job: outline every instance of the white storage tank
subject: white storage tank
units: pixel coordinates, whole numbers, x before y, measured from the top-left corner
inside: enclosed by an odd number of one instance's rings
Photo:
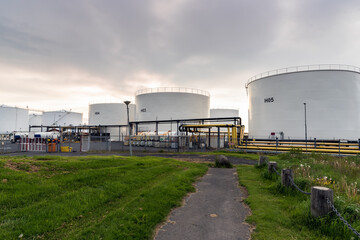
[[[28,132],[29,130],[29,122],[28,109],[26,109],[1,105],[0,108],[0,134],[8,134],[15,131],[20,132]]]
[[[78,126],[82,124],[82,113],[73,112],[64,110],[59,110],[61,111],[48,111],[43,113],[43,118],[42,125],[45,126]]]
[[[41,126],[43,121],[42,116],[43,118],[42,114],[31,113],[30,115],[29,113],[29,125],[32,126]],[[31,132],[37,132],[41,131],[41,128],[31,128]]]
[[[89,104],[89,115],[88,117],[89,121],[89,125],[127,125],[127,109],[126,104],[122,103],[98,103],[94,104]],[[121,134],[126,134],[127,129],[125,128],[119,129],[118,127],[112,128],[108,127],[106,130],[107,133],[110,133],[111,140],[118,140]],[[129,121],[135,121],[135,108],[136,110],[135,104],[129,104]]]
[[[360,68],[344,65],[311,65],[277,70],[257,75],[250,79],[246,86],[249,100],[249,138],[268,138],[277,137],[287,139],[305,139],[305,107],[306,105],[307,128],[307,139],[316,139],[336,140],[341,139],[356,140],[360,138],[360,115],[359,111],[360,101]]]
[[[238,109],[230,108],[213,108],[211,109],[210,110],[210,118],[217,118],[234,117],[239,117],[239,111]],[[220,124],[234,124],[234,121],[223,121],[221,122],[217,122]]]
[[[202,90],[189,88],[159,88],[145,89],[137,91],[135,96],[136,110],[136,121],[147,121],[164,120],[208,118],[210,113],[210,94],[207,92]],[[159,124],[159,131],[176,131],[176,124]],[[155,125],[150,126],[139,125],[139,131],[155,131]]]

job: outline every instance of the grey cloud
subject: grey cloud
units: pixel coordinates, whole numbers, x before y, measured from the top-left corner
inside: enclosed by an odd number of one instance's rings
[[[352,37],[352,32],[356,30],[356,24],[347,22],[346,17],[360,15],[357,1],[299,1],[237,0],[202,0],[184,1],[173,11],[164,7],[162,16],[154,9],[159,0],[139,1],[122,0],[92,1],[47,1],[43,0],[25,1],[14,0],[0,3],[0,61],[34,72],[43,73],[50,78],[55,75],[57,80],[69,84],[97,84],[113,94],[132,94],[139,87],[145,86],[148,82],[138,76],[138,72],[148,72],[167,84],[193,87],[214,88],[226,78],[230,83],[232,88],[242,88],[247,78],[260,72],[283,66],[340,60],[355,65],[360,63],[351,53],[351,46],[356,44]],[[234,75],[243,77],[237,81]],[[342,36],[337,36],[340,31]]]

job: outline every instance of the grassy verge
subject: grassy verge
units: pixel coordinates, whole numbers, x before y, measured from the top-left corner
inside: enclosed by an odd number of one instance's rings
[[[181,152],[176,154],[188,154],[197,155],[223,155],[229,157],[245,158],[246,159],[257,161],[259,157],[258,154],[250,153],[246,153],[237,151],[225,150],[220,150],[220,151],[202,152]]]
[[[247,188],[249,196],[245,201],[248,204],[252,211],[252,215],[247,218],[248,223],[256,225],[255,231],[252,235],[252,239],[299,239],[329,239],[309,230],[306,226],[295,224],[292,218],[293,212],[297,210],[297,206],[302,205],[306,202],[306,196],[302,196],[297,194],[292,194],[285,192],[276,192],[277,187],[273,180],[261,178],[261,169],[257,169],[253,166],[237,166],[240,184]]]
[[[204,165],[152,157],[133,158],[125,157],[98,157],[94,156],[82,157],[38,157],[30,158],[24,157],[8,158],[4,157],[0,158],[0,239],[38,239],[151,239],[155,226],[165,218],[173,207],[178,206],[186,193],[193,190],[192,182],[206,172],[208,166]]]
[[[256,225],[256,230],[253,235],[254,239],[355,239],[353,235],[334,213],[322,218],[313,218],[310,213],[310,200],[309,196],[304,195],[295,190],[282,187],[280,183],[280,178],[275,175],[268,174],[266,168],[256,168],[252,166],[238,166],[239,178],[240,184],[246,186],[249,192],[249,197],[246,201],[250,206],[253,212],[252,216],[248,218],[248,221]],[[310,191],[311,186],[317,185],[329,187],[333,189],[335,195],[334,204],[345,218],[350,222],[355,229],[360,230],[360,219],[359,190],[356,186],[360,176],[360,162],[359,157],[340,158],[327,155],[313,154],[302,154],[295,151],[290,153],[274,156],[269,156],[270,160],[277,161],[280,168],[290,168],[294,170],[295,181],[303,190]]]

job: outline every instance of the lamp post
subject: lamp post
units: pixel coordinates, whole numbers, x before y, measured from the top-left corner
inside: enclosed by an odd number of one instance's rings
[[[131,101],[124,101],[125,105],[126,103],[127,111],[127,120],[129,129],[128,134],[129,132],[129,142],[130,156],[132,156],[132,152],[131,139],[131,127],[129,119],[129,103],[130,105]]]
[[[306,113],[307,115],[306,107],[306,103],[302,103],[304,104],[304,109],[305,123],[305,135],[306,149],[306,153],[307,151],[307,117]]]

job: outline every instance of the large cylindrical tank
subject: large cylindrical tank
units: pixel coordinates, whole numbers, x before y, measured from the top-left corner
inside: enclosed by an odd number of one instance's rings
[[[82,113],[73,112],[64,110],[59,110],[61,111],[52,111],[44,112],[43,114],[43,118],[42,125],[45,126],[78,126],[82,124]]]
[[[239,111],[238,109],[226,108],[213,108],[211,109],[210,110],[210,118],[217,118],[234,117],[239,117]],[[219,124],[234,124],[234,121],[222,121],[220,122],[216,122]]]
[[[247,89],[249,101],[249,138],[270,138],[276,136],[286,139],[305,139],[305,116],[306,114],[307,134],[307,139],[324,139],[331,140],[343,139],[356,140],[360,138],[360,115],[359,111],[360,101],[360,69],[356,67],[339,65],[319,65],[315,66],[307,66],[283,69],[270,72],[255,76],[247,84]]]
[[[32,126],[41,126],[43,121],[42,114],[31,113],[30,115],[29,113],[29,125]],[[30,130],[32,131],[30,132],[37,132],[41,131],[41,128],[36,128],[32,127]]]
[[[12,132],[17,131],[27,132],[29,129],[29,121],[28,110],[26,109],[1,105],[0,108],[0,134],[8,134]]]
[[[226,108],[213,108],[211,109],[210,110],[210,117],[213,118],[233,117],[239,117],[239,111],[238,109]]]
[[[94,104],[89,104],[89,125],[127,125],[127,106],[123,103],[98,103]],[[105,132],[109,133],[112,140],[120,139],[121,134],[126,134],[126,128],[112,127],[108,127]],[[135,120],[135,108],[136,110],[135,104],[129,104],[129,118],[130,122]]]
[[[210,96],[208,92],[202,90],[186,88],[155,88],[151,89],[145,89],[137,91],[135,96],[136,110],[136,121],[145,121],[185,119],[207,118],[209,117],[210,103]],[[176,128],[170,124],[161,124],[159,127],[159,131],[163,131],[176,130]],[[155,126],[148,126],[140,125],[140,130],[149,131],[155,131]]]

